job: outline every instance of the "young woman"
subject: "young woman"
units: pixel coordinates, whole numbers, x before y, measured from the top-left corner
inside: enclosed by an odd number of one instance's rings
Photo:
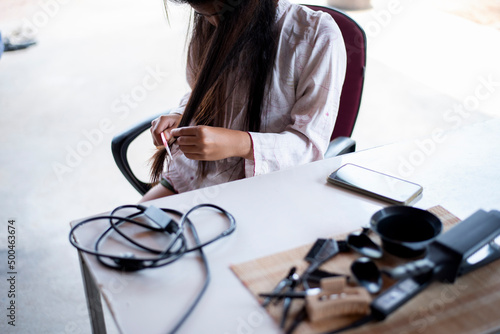
[[[143,201],[270,172],[321,159],[326,151],[335,122],[346,68],[346,54],[341,32],[331,16],[282,0],[194,0],[174,0],[188,3],[194,10],[194,25],[188,53],[187,79],[192,91],[183,98],[179,107],[152,122],[151,132],[155,146],[162,146],[161,133],[171,142],[172,160],[163,168],[166,155],[165,150],[160,148],[153,159],[152,180],[161,181],[143,197]]]

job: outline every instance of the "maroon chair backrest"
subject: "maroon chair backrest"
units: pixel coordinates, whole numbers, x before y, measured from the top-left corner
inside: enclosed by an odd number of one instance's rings
[[[366,60],[366,36],[362,28],[353,20],[345,14],[335,9],[321,6],[311,5],[304,5],[313,10],[326,12],[332,16],[341,30],[346,48],[347,58],[347,66],[345,79],[341,94],[339,109],[337,119],[331,139],[341,136],[351,137],[360,106],[363,86]]]

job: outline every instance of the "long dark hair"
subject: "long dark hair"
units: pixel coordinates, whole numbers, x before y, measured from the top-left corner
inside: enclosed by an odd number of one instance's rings
[[[276,0],[236,0],[230,4],[225,0],[224,4],[220,2],[219,23],[216,27],[212,25],[201,15],[195,13],[192,36],[189,47],[189,55],[193,57],[192,62],[188,61],[195,79],[194,86],[179,125],[181,127],[193,124],[224,127],[224,113],[226,109],[226,102],[234,91],[245,92],[246,106],[246,116],[243,130],[252,131],[260,131],[262,107],[265,96],[265,89],[270,79],[275,60],[277,44],[277,33],[275,28]],[[166,154],[165,149],[159,149],[152,158],[151,178],[153,182],[157,182],[161,175]],[[208,161],[199,161],[198,168],[198,174],[202,176],[206,175],[209,165]],[[170,0],[193,5],[205,4],[215,0]],[[243,87],[228,87],[230,78]]]

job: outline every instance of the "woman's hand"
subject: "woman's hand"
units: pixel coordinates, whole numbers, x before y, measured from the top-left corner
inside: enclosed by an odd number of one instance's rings
[[[169,115],[164,115],[159,117],[152,121],[151,125],[151,129],[150,129],[153,140],[154,146],[163,146],[163,143],[161,139],[161,133],[164,132],[168,142],[172,138],[171,131],[177,127],[180,121],[182,116],[178,114],[171,114]]]
[[[253,149],[250,135],[246,132],[217,127],[205,126],[192,126],[173,129],[171,135],[178,138],[176,142],[181,150],[188,159],[210,161],[219,160],[231,157],[241,157],[246,159],[253,160]]]

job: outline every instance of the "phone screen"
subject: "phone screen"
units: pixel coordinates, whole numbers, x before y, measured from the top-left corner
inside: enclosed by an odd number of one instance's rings
[[[408,204],[417,198],[422,193],[422,188],[420,185],[385,174],[359,166],[351,164],[345,164],[328,177],[328,181],[333,184],[337,185],[395,204]]]

